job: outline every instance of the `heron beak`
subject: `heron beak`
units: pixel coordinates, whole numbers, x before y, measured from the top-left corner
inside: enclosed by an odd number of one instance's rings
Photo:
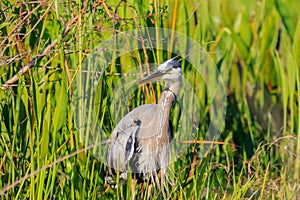
[[[144,84],[159,80],[160,80],[160,78],[166,73],[161,72],[163,71],[157,70],[159,71],[156,71],[153,73],[145,77],[141,80],[137,83],[139,84]]]

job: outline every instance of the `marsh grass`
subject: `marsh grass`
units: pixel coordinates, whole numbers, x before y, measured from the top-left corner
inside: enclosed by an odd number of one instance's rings
[[[1,86],[56,40],[56,44],[22,76],[6,90],[0,90],[0,110],[1,114],[0,131],[0,187],[2,199],[47,199],[51,198],[68,199],[131,199],[162,198],[162,193],[152,190],[148,195],[148,183],[135,185],[132,193],[132,180],[114,190],[104,183],[105,165],[94,156],[96,149],[89,146],[89,141],[79,139],[86,129],[79,129],[81,121],[87,120],[92,125],[85,128],[95,132],[95,142],[100,142],[91,109],[95,114],[100,128],[107,138],[118,121],[112,117],[115,112],[121,117],[133,108],[145,103],[155,103],[162,89],[159,84],[138,88],[132,95],[129,101],[113,107],[114,88],[121,79],[120,74],[127,74],[134,69],[139,73],[129,78],[138,80],[144,72],[151,72],[150,63],[159,63],[173,56],[172,37],[167,51],[142,48],[116,58],[117,49],[111,49],[111,54],[100,69],[97,85],[85,85],[86,91],[82,87],[82,75],[92,80],[91,66],[93,61],[86,58],[102,42],[123,32],[141,27],[169,28],[181,32],[198,41],[211,56],[226,83],[227,99],[225,126],[218,144],[211,143],[210,149],[202,153],[202,144],[191,144],[184,154],[180,155],[170,167],[169,199],[240,199],[246,196],[261,199],[296,199],[300,197],[300,100],[299,63],[300,21],[298,9],[300,5],[297,0],[284,1],[280,0],[260,1],[217,0],[213,1],[112,1],[11,1],[3,0],[0,4],[0,80]],[[197,141],[202,141],[209,122],[211,101],[205,83],[201,77],[181,55],[184,76],[193,87],[201,110],[195,118],[201,123],[191,131]],[[83,113],[74,111],[73,97],[92,94],[92,88],[96,90],[96,101],[86,100],[78,101],[78,108],[85,106],[92,108]],[[172,126],[176,133],[179,129],[180,120],[179,106],[175,107],[172,112]],[[160,36],[158,31],[156,36],[159,42]]]

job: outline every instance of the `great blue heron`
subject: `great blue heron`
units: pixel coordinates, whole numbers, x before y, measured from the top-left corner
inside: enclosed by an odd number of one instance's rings
[[[170,116],[170,111],[180,91],[182,82],[182,72],[180,63],[175,60],[171,59],[159,65],[158,70],[139,81],[139,84],[143,84],[159,80],[166,81],[166,85],[159,99],[158,104],[144,104],[134,109],[121,119],[111,134],[106,158],[108,166],[119,173],[119,180],[126,180],[128,172],[137,173],[141,177],[146,179],[151,177],[151,181],[159,187],[163,186],[165,182],[166,171],[171,159],[171,145]],[[110,173],[105,179],[110,184],[115,184],[115,182]],[[160,169],[161,175],[161,181],[159,185],[157,173]]]

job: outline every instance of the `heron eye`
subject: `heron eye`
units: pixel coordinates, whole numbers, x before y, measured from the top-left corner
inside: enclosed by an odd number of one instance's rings
[[[171,68],[165,71],[168,73],[171,73],[173,70],[173,68]]]

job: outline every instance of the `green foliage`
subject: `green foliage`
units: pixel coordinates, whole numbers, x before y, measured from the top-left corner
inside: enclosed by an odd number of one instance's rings
[[[149,63],[159,63],[175,55],[161,50],[140,48],[119,57],[116,49],[95,67],[99,70],[96,85],[85,81],[94,79],[92,68],[95,62],[88,57],[100,43],[125,31],[143,27],[169,28],[183,33],[199,42],[210,55],[219,70],[226,85],[227,99],[225,126],[220,139],[225,143],[213,144],[202,156],[203,144],[192,144],[170,167],[169,199],[240,199],[246,196],[254,198],[277,199],[296,199],[300,192],[300,82],[299,77],[300,49],[300,17],[298,9],[300,5],[299,0],[270,0],[254,1],[250,0],[158,1],[64,1],[32,2],[3,0],[0,4],[0,84],[2,85],[37,56],[56,39],[60,41],[47,54],[6,90],[0,90],[0,192],[2,199],[48,199],[52,198],[65,199],[131,199],[135,194],[136,199],[161,198],[162,194],[158,191],[148,191],[149,183],[137,184],[132,188],[133,179],[129,178],[128,183],[114,190],[108,188],[104,181],[105,165],[93,155],[98,149],[82,151],[92,142],[102,141],[104,136],[108,137],[120,118],[135,107],[145,103],[155,103],[162,89],[160,84],[137,88],[126,101],[120,100],[124,96],[117,96],[113,88],[120,87],[127,91],[122,79],[134,84],[141,76],[120,76],[134,72],[141,73],[150,71]],[[197,141],[201,141],[210,121],[211,111],[211,98],[203,79],[182,56],[183,75],[194,89],[195,95],[199,101],[200,111],[195,117],[200,126],[193,127],[192,133],[179,133],[182,111],[176,103],[171,115],[173,128],[176,134],[194,134]],[[81,140],[82,130],[78,129],[84,120],[88,121],[85,131],[93,132],[92,138]],[[75,97],[94,95],[96,100],[84,99],[72,104]],[[158,45],[166,45],[171,52],[172,46],[163,42]],[[157,32],[156,37],[159,42],[161,32]],[[80,112],[83,107],[94,108]],[[103,131],[105,135],[99,135],[99,128]],[[64,32],[68,26],[69,32]],[[94,117],[99,126],[94,123]]]

